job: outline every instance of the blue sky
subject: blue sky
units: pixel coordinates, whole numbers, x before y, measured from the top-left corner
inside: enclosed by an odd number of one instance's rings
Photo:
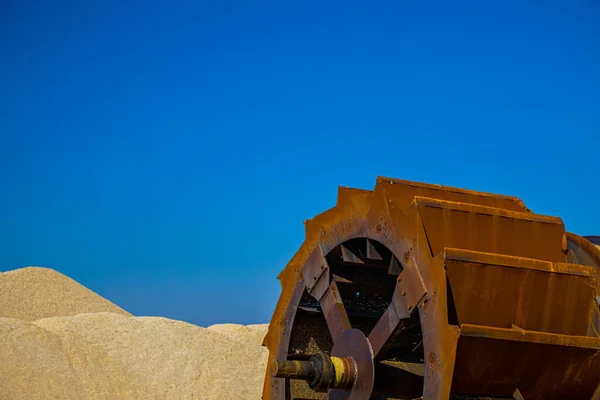
[[[168,316],[204,326],[220,322],[259,323],[268,321],[280,291],[276,276],[303,241],[303,221],[334,205],[338,184],[371,189],[378,174],[519,196],[537,213],[562,216],[569,230],[582,234],[600,234],[598,162],[600,119],[600,7],[596,1],[414,2],[283,1],[263,2],[219,1],[141,2],[21,2],[7,0],[0,7],[0,271],[31,265],[53,267],[136,314]]]

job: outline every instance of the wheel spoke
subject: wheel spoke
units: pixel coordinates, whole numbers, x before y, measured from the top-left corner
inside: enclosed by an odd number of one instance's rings
[[[336,281],[332,280],[329,287],[324,294],[320,301],[320,304],[334,343],[338,335],[345,330],[352,328],[345,308],[338,289]]]
[[[400,321],[392,305],[390,305],[381,317],[369,335],[368,338],[373,350],[373,356],[376,357]]]
[[[372,346],[374,358],[383,347],[388,339],[402,319],[408,318],[410,315],[405,309],[403,296],[399,293],[400,291],[399,284],[397,284],[393,296],[392,300],[387,308],[369,335],[368,338]]]

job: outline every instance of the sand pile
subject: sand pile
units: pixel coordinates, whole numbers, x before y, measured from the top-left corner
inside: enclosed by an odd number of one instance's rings
[[[82,313],[107,312],[129,315],[126,311],[64,275],[51,269],[35,267],[29,267],[0,274],[0,316],[15,318],[28,321],[34,321],[42,318],[58,316],[68,316]]]
[[[267,325],[242,326],[233,324],[217,325],[205,328],[165,318],[135,317],[70,279],[54,271],[40,268],[27,268],[0,275],[0,399],[260,399],[268,352],[260,345],[267,329]],[[49,301],[43,302],[43,296],[48,296]],[[33,288],[37,289],[37,293],[29,292]]]

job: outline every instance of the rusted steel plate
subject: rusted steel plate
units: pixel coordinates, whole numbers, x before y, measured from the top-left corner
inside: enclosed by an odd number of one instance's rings
[[[414,313],[427,294],[423,279],[412,258],[408,254],[405,258],[405,267],[398,277],[392,300],[390,304],[369,335],[369,340],[373,347],[373,353],[376,356],[384,345],[393,331],[401,320],[408,318]]]
[[[333,400],[369,400],[373,391],[374,379],[374,368],[373,355],[370,343],[361,331],[357,329],[348,329],[339,336],[334,345],[331,354],[332,356],[341,357],[352,357],[356,363],[356,367],[357,371],[355,381],[351,391],[341,390],[336,389],[328,391],[328,399]]]
[[[575,262],[582,264],[591,266],[595,268],[597,273],[596,286],[597,311],[600,310],[600,281],[600,247],[594,244],[594,240],[598,244],[598,240],[593,239],[598,237],[592,237],[591,241],[587,239],[570,232],[566,233],[567,242],[569,250],[569,254],[573,257]],[[600,311],[594,314],[593,319],[593,324],[591,324],[589,334],[600,336]],[[598,400],[600,400],[600,391],[599,396]]]
[[[530,212],[522,200],[516,197],[469,190],[446,186],[415,182],[385,177],[377,177],[377,184],[386,184],[390,194],[397,201],[403,204],[405,208],[409,206],[415,196],[435,198],[443,200],[473,204],[504,209],[513,211]]]
[[[401,295],[401,290],[399,282],[397,282],[392,301],[378,321],[373,329],[369,334],[368,339],[371,344],[373,352],[373,356],[376,357],[385,344],[388,339],[402,319],[409,318],[411,313],[407,308],[405,301],[405,297]]]
[[[372,241],[368,239],[366,239],[366,243],[367,243],[366,247],[367,251],[366,252],[366,256],[368,259],[375,260],[383,260],[383,259],[375,247]],[[395,260],[394,256],[393,258],[392,256],[392,260]]]
[[[513,399],[516,400],[525,400],[518,388],[514,391],[513,395]]]
[[[399,292],[399,295],[405,298],[404,304],[409,314],[412,314],[423,300],[427,293],[426,287],[420,272],[416,265],[414,258],[408,254],[405,257],[404,268],[397,279]]]
[[[341,186],[339,186],[338,189],[337,201],[336,206],[351,204],[360,214],[365,214],[370,204],[371,197],[373,193],[372,191]]]
[[[328,289],[320,300],[320,304],[332,337],[335,343],[339,334],[344,331],[351,328],[348,316],[335,281],[332,281]]]
[[[368,339],[371,344],[374,357],[376,357],[385,344],[388,339],[401,320],[396,313],[394,308],[391,304],[386,310],[370,333]]]
[[[425,229],[433,256],[439,254],[446,247],[501,254],[559,262],[566,262],[566,256],[562,248],[565,231],[564,226],[559,218],[537,215],[530,213],[518,212],[469,204],[444,201],[435,199],[416,197],[415,202]]]
[[[511,256],[500,254],[487,253],[461,249],[449,248],[444,248],[444,256],[446,260],[452,260],[507,267],[519,268],[543,272],[597,278],[597,273],[595,268],[586,265],[557,262],[553,262],[521,257]]]
[[[534,260],[451,249],[446,249],[445,265],[451,291],[450,298],[453,302],[459,324],[470,324],[509,328],[514,325],[527,330],[573,335],[587,336],[590,321],[594,312],[593,301],[596,285],[594,268],[584,266],[558,263],[539,262]]]
[[[598,247],[600,247],[600,236],[584,236],[584,238],[592,243]]]
[[[290,340],[293,325],[297,308],[305,288],[304,282],[298,279],[292,289],[288,291],[290,295],[289,299],[282,314],[274,317],[268,331],[263,344],[270,350],[268,366],[273,359],[285,359]],[[273,400],[285,400],[286,383],[284,378],[274,378],[267,372],[265,375],[265,383],[263,389],[263,398]],[[284,285],[289,285],[290,281],[285,281]],[[283,308],[283,304],[278,304],[279,307]]]
[[[460,328],[460,336],[479,337],[493,339],[534,343],[553,345],[558,345],[566,347],[577,347],[596,351],[600,351],[600,338],[581,336],[564,335],[542,332],[537,332],[518,329],[495,328],[470,324],[463,324]],[[600,379],[600,375],[596,376]]]
[[[566,235],[568,248],[572,251],[575,257],[575,261],[580,264],[591,266],[595,267],[600,276],[600,248],[596,246],[593,242],[585,238],[567,231]],[[599,293],[600,291],[600,285],[599,288]]]
[[[302,267],[303,275],[308,293],[317,300],[320,300],[323,295],[328,288],[330,279],[329,272],[329,267],[326,259],[320,246],[317,246],[311,253]]]
[[[364,264],[364,262],[355,254],[352,251],[342,244],[343,245],[340,245],[342,256],[344,262],[359,264]]]
[[[517,387],[525,399],[538,400],[590,400],[600,380],[600,339],[588,337],[578,337],[526,331],[466,325],[461,327],[457,350],[451,393],[476,396],[511,397]]]
[[[600,400],[600,383],[599,383],[597,388],[594,394],[590,400]]]
[[[596,270],[598,275],[596,282],[596,303],[597,311],[593,317],[593,323],[590,327],[590,335],[600,336],[600,252],[600,247],[597,243],[599,242],[598,236],[588,237],[584,238],[570,232],[567,232],[566,237],[569,250],[569,254],[573,259],[573,261],[581,264],[593,266]],[[598,391],[598,400],[600,400],[600,390]]]

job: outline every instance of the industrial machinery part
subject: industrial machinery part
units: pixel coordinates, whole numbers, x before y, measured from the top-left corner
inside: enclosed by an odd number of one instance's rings
[[[264,341],[270,353],[262,400],[348,399],[353,400],[386,399],[479,399],[576,400],[600,399],[600,328],[599,303],[600,241],[598,237],[585,238],[566,231],[561,218],[535,214],[518,198],[379,177],[373,191],[339,187],[337,206],[305,222],[306,240],[279,277],[283,289]]]

